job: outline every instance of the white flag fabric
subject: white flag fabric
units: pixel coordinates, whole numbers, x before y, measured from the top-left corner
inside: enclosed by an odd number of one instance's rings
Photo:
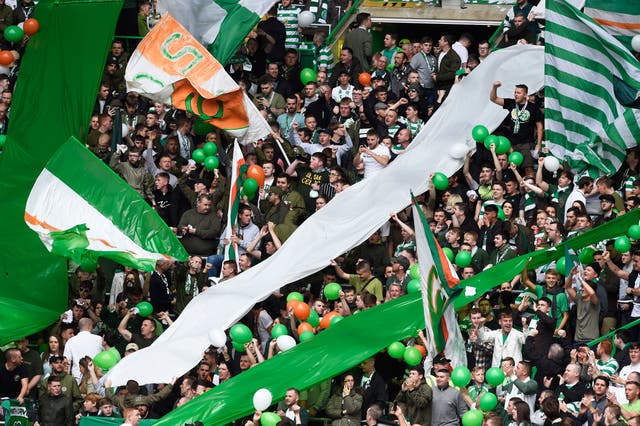
[[[213,287],[194,298],[173,325],[150,346],[123,359],[109,374],[114,385],[122,385],[132,378],[141,384],[168,382],[171,378],[182,374],[197,364],[209,344],[208,333],[212,328],[228,328],[250,310],[253,305],[284,285],[311,274],[327,266],[330,260],[364,241],[389,219],[389,213],[401,210],[410,203],[410,190],[419,195],[427,189],[427,181],[430,171],[440,171],[450,176],[462,166],[463,158],[454,158],[448,154],[454,144],[464,144],[470,149],[476,148],[470,133],[476,124],[483,124],[492,130],[498,127],[508,112],[489,101],[489,92],[495,79],[503,81],[503,97],[518,84],[525,83],[534,91],[543,86],[543,47],[519,45],[493,53],[458,85],[454,86],[448,98],[407,149],[375,177],[363,180],[335,197],[330,203],[307,219],[274,255],[232,279]]]

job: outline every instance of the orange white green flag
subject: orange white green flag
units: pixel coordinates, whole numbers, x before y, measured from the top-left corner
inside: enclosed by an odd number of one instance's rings
[[[250,143],[269,135],[271,130],[267,122],[244,92],[228,74],[220,63],[175,19],[170,14],[166,14],[141,42],[131,57],[126,70],[125,76],[128,90],[140,93],[156,101],[170,104],[177,108],[191,113],[236,138],[242,143]]]
[[[431,370],[433,357],[443,353],[450,360],[453,367],[466,365],[466,356],[464,344],[453,303],[453,298],[459,291],[459,279],[452,265],[432,233],[423,211],[417,206],[416,199],[412,196],[412,204],[417,252],[420,272],[426,335],[428,343],[427,350],[428,354],[425,361],[425,370]]]

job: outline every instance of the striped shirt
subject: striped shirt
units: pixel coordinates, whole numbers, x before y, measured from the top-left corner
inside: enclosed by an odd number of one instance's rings
[[[330,78],[334,65],[334,57],[332,51],[325,45],[323,45],[318,48],[314,48],[314,64],[316,71],[322,70],[324,68],[328,78]]]
[[[283,23],[286,31],[285,48],[289,48],[298,49],[300,42],[300,34],[298,31],[298,16],[301,12],[301,9],[292,6],[285,8],[280,5],[277,11],[277,19]]]
[[[420,131],[424,125],[424,123],[421,119],[417,119],[419,120],[414,122],[406,120],[406,124],[408,129],[410,130],[412,138],[414,138]]]
[[[596,362],[596,366],[600,373],[601,374],[610,377],[617,372],[619,365],[615,358],[611,357],[608,361],[602,362],[599,358]]]

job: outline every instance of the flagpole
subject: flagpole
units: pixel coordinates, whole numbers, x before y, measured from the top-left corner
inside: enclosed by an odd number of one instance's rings
[[[280,150],[287,164],[287,166],[290,166],[291,164],[290,160],[289,160],[287,155],[281,143],[281,139],[274,133],[271,133],[272,136],[276,142],[276,144]]]

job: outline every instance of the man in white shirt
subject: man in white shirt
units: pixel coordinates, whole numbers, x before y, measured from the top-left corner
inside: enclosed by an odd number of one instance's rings
[[[468,49],[472,43],[472,36],[468,33],[463,33],[460,37],[458,41],[457,41],[451,46],[453,50],[457,53],[461,60],[461,64],[462,68],[466,68],[468,60]]]
[[[80,332],[75,336],[68,340],[65,346],[64,355],[69,361],[71,366],[71,373],[79,385],[82,375],[79,368],[79,362],[83,357],[88,356],[92,358],[103,350],[102,341],[101,337],[90,333],[94,325],[90,318],[81,318],[78,323]]]
[[[501,312],[499,321],[500,329],[487,332],[482,327],[478,329],[478,340],[482,342],[494,342],[494,349],[492,361],[492,367],[500,367],[502,359],[509,357],[513,358],[516,364],[522,361],[522,347],[525,343],[526,335],[523,333],[513,328],[513,314],[510,312]],[[485,322],[481,320],[481,326]]]
[[[388,165],[390,158],[390,153],[388,148],[384,144],[380,144],[380,137],[375,129],[372,129],[367,132],[367,139],[366,146],[364,145],[360,146],[357,154],[353,161],[354,165],[364,164],[364,177],[369,178],[375,175]]]

